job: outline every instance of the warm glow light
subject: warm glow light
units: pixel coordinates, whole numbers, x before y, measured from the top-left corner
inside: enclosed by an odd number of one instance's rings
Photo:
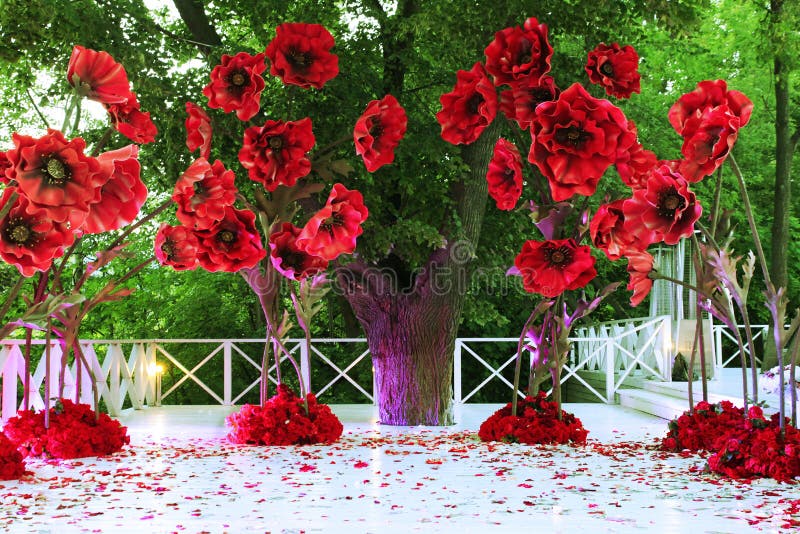
[[[163,374],[164,370],[164,365],[155,363],[150,363],[147,367],[147,372],[149,376],[154,376]]]

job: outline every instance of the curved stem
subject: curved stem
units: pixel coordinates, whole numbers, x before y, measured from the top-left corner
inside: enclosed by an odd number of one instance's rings
[[[26,88],[26,94],[34,109],[46,129],[50,129],[50,126],[46,118],[36,103],[31,93],[29,88]]]
[[[45,385],[44,414],[44,424],[45,430],[49,428],[50,389],[51,379],[50,375],[51,369],[51,320],[49,316],[47,319],[47,327],[45,341],[45,371],[44,375]]]
[[[110,250],[122,243],[127,236],[145,223],[148,222],[164,211],[173,204],[173,200],[169,198],[160,205],[153,211],[148,214],[148,215],[128,226],[124,232],[117,237],[107,249]]]
[[[713,237],[716,237],[717,226],[719,221],[719,211],[723,176],[722,171],[722,165],[717,169],[717,173],[715,185],[714,198],[712,206],[711,223],[711,233]]]
[[[516,416],[517,412],[518,396],[519,384],[521,372],[522,348],[527,331],[529,327],[536,315],[538,310],[535,308],[524,325],[518,342],[514,375],[512,399],[512,416]]]
[[[91,155],[93,157],[97,157],[101,151],[110,139],[113,134],[116,130],[113,126],[109,126],[93,148]]]

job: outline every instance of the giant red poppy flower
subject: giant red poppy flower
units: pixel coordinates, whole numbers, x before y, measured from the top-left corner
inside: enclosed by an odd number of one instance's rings
[[[300,280],[325,270],[328,265],[328,260],[309,254],[297,245],[296,239],[303,230],[287,222],[281,226],[281,230],[272,233],[269,240],[270,252],[270,258],[273,265],[284,276],[293,280]]]
[[[653,256],[643,250],[626,254],[628,261],[627,271],[629,272],[630,279],[626,289],[634,291],[630,300],[631,306],[638,306],[650,292],[654,281],[648,277],[653,268]]]
[[[497,95],[494,87],[488,78],[481,63],[476,63],[470,71],[458,70],[457,75],[457,80],[452,92],[444,94],[439,98],[443,108],[435,115],[442,128],[442,137],[445,141],[455,144],[469,144],[475,141],[486,127],[494,120],[497,110]]]
[[[296,183],[297,179],[305,176],[310,172],[311,164],[307,154],[315,144],[311,118],[305,118],[299,121],[279,121],[268,120],[262,127],[252,126],[245,131],[243,145],[239,152],[239,161],[247,169],[249,178],[260,183],[269,191],[273,191],[280,185],[291,187]]]
[[[595,261],[591,254],[590,246],[580,246],[572,239],[539,241],[529,240],[525,242],[520,253],[515,257],[515,265],[523,278],[523,285],[526,291],[538,293],[549,298],[557,297],[566,290],[578,289],[583,287],[596,276]]]
[[[522,159],[518,149],[514,144],[500,137],[495,145],[492,159],[489,162],[487,171],[488,193],[495,201],[498,209],[505,210],[512,210],[521,196],[523,184],[522,165]]]
[[[713,108],[707,108],[700,116],[696,115],[687,119],[684,126],[685,135],[682,150],[685,159],[681,162],[680,169],[682,175],[690,182],[697,182],[710,175],[724,162],[737,139],[740,119],[731,113],[726,105]]]
[[[309,219],[296,240],[297,246],[309,254],[331,261],[341,254],[348,254],[353,252],[356,246],[356,239],[362,232],[362,223],[368,218],[368,210],[364,204],[362,195],[359,191],[346,189],[342,184],[336,183],[333,187],[325,206]]]
[[[505,90],[500,93],[500,102],[499,107],[508,119],[516,121],[521,129],[529,129],[536,112],[536,108],[543,102],[556,100],[560,92],[551,76],[543,76],[537,80],[533,78],[515,85],[510,89]]]
[[[486,62],[486,70],[493,76],[495,84],[499,86],[504,84],[513,85],[531,80],[535,82],[550,70],[550,60],[553,53],[553,49],[548,40],[548,27],[544,24],[540,24],[536,18],[532,17],[525,21],[523,28],[518,26],[506,28],[496,33],[494,40],[485,48]]]
[[[691,236],[694,230],[694,223],[699,219],[703,208],[696,201],[696,196],[688,187],[688,183],[680,174],[673,171],[665,164],[652,172],[645,188],[634,191],[633,197],[624,201],[623,208],[626,230],[641,237],[653,231],[655,241],[663,240],[666,244],[675,245],[682,238]]]
[[[217,160],[213,165],[203,158],[199,158],[191,164],[176,182],[172,198],[179,205],[176,214],[179,221],[186,226],[195,230],[207,230],[224,217],[228,207],[233,205],[236,199],[237,189],[234,184],[235,178],[234,172],[226,169],[221,161]]]
[[[200,148],[200,157],[209,159],[212,135],[212,127],[210,117],[202,108],[191,102],[186,102],[185,106],[187,114],[185,122],[185,126],[187,133],[186,145],[191,153]]]
[[[727,89],[727,83],[723,80],[711,81],[707,80],[699,83],[694,91],[682,95],[670,109],[668,115],[670,123],[676,131],[683,136],[691,135],[691,132],[686,132],[686,123],[690,118],[702,116],[706,109],[726,105],[731,113],[740,119],[739,126],[743,127],[748,123],[753,109],[753,103],[741,92]]]
[[[623,206],[625,199],[621,199],[610,203],[601,205],[590,222],[590,236],[595,247],[603,251],[610,260],[614,261],[625,255],[630,251],[643,251],[653,240],[649,232],[645,235],[632,233],[625,229]]]
[[[0,221],[0,257],[6,262],[16,267],[23,276],[31,277],[38,271],[46,271],[52,264],[53,259],[63,255],[65,247],[72,246],[75,236],[66,223],[54,221],[46,210],[30,202],[23,194],[19,194],[16,200],[8,212]],[[22,193],[13,187],[6,187],[0,199],[0,210],[3,210],[15,192]]]
[[[69,61],[67,75],[68,82],[76,88],[79,94],[93,100],[106,104],[119,104],[126,103],[131,98],[130,85],[127,75],[122,65],[116,62],[111,55],[103,51],[97,51],[75,44]]]
[[[118,229],[130,223],[135,219],[146,200],[148,192],[146,187],[140,177],[140,164],[138,160],[138,145],[129,145],[122,148],[100,154],[97,159],[100,164],[101,171],[109,177],[100,190],[100,199],[89,206],[89,213],[81,228],[86,233],[95,234]]]
[[[338,75],[338,57],[330,51],[334,44],[334,38],[324,26],[318,24],[298,23],[282,23],[276,29],[276,36],[268,45],[265,52],[271,63],[270,73],[281,78],[284,84],[297,85],[304,88],[314,87],[320,89],[328,81]]]
[[[112,104],[107,106],[107,110],[111,118],[112,123],[114,127],[118,132],[132,141],[139,144],[144,144],[153,142],[158,132],[157,128],[151,119],[149,112],[142,112],[139,104],[134,95],[132,100],[123,104]]]
[[[609,46],[601,42],[595,49],[589,52],[585,69],[592,83],[602,85],[605,89],[606,93],[617,98],[629,98],[632,93],[640,93],[640,76],[638,70],[639,56],[633,47],[629,45],[622,47],[617,43],[613,43]]]
[[[362,156],[366,169],[370,172],[374,172],[382,166],[394,161],[394,151],[405,134],[407,126],[407,119],[405,111],[393,95],[388,94],[380,100],[374,100],[370,102],[364,112],[356,122],[353,134],[357,154]]]
[[[18,185],[20,193],[24,195],[33,203],[42,207],[55,222],[68,222],[71,228],[78,228],[84,221],[89,211],[89,204],[98,201],[100,197],[100,188],[107,180],[109,176],[101,171],[99,161],[84,154],[85,143],[82,138],[76,138],[68,141],[58,130],[49,130],[46,135],[38,139],[28,136],[15,133],[12,137],[15,147],[7,153],[13,167],[10,171]]]
[[[211,82],[203,88],[203,93],[209,100],[209,108],[221,109],[226,113],[234,111],[240,120],[247,121],[259,111],[261,93],[266,85],[261,74],[266,68],[263,52],[253,56],[245,52],[240,52],[234,56],[226,55],[222,56],[220,65],[215,66],[210,75]]]
[[[594,98],[577,82],[560,94],[557,101],[540,103],[531,128],[533,142],[527,159],[536,165],[548,180],[554,201],[566,200],[576,194],[588,196],[593,194],[601,177],[607,168],[617,160],[618,153],[629,149],[636,142],[636,136],[628,128],[627,120],[621,110],[606,100]]]
[[[13,166],[8,157],[6,151],[0,151],[0,183],[6,184],[10,182],[11,177],[7,175],[7,171],[13,170]]]
[[[155,256],[161,265],[168,265],[177,270],[194,270],[198,265],[198,253],[199,243],[198,239],[191,229],[183,226],[173,226],[163,223],[160,227],[155,238]]]
[[[236,272],[243,268],[249,268],[254,266],[267,255],[262,245],[260,236],[255,226],[255,213],[248,210],[238,210],[230,206],[226,208],[224,217],[209,229],[195,232],[199,242],[198,259],[200,266],[211,272],[223,271],[228,272]]]

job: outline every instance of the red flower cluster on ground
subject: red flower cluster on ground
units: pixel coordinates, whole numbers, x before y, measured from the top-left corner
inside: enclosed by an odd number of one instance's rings
[[[20,478],[25,472],[25,466],[23,456],[17,449],[16,445],[0,431],[0,480],[12,480]]]
[[[746,415],[743,408],[736,407],[726,400],[713,405],[703,401],[697,404],[693,414],[685,413],[677,419],[670,422],[668,435],[662,440],[662,448],[671,451],[707,451],[711,453],[708,459],[708,466],[711,471],[733,478],[745,478],[768,477],[781,481],[791,481],[800,475],[800,431],[787,423],[785,435],[781,436],[779,425],[779,415],[775,414],[769,419],[765,418],[762,409],[757,406],[750,407]]]
[[[640,76],[638,72],[638,54],[632,46],[628,45],[621,47],[617,42],[610,45],[602,43],[589,53],[585,69],[592,83],[603,85],[607,94],[619,98],[629,98],[632,93],[640,93]]]
[[[307,394],[309,413],[305,413],[303,400],[294,394],[288,386],[281,384],[278,388],[278,393],[267,401],[264,406],[245,404],[240,411],[228,416],[227,423],[231,429],[227,437],[231,442],[239,444],[274,445],[304,445],[322,443],[333,443],[342,435],[343,427],[336,415],[332,413],[328,405],[318,403],[313,394]]]
[[[119,422],[102,413],[97,417],[89,405],[75,403],[68,399],[59,399],[50,410],[49,428],[44,428],[44,411],[23,410],[6,422],[3,431],[24,456],[37,456],[44,455],[52,458],[67,459],[91,456],[103,456],[113,454],[130,442],[126,427],[121,426]]]
[[[558,417],[558,409],[555,402],[547,402],[545,392],[540,391],[536,397],[527,397],[519,402],[517,408],[517,416],[511,416],[511,403],[497,411],[481,424],[478,435],[482,441],[499,441],[511,443],[534,444],[585,444],[588,433],[584,428],[580,419],[569,413],[562,410],[560,421]]]

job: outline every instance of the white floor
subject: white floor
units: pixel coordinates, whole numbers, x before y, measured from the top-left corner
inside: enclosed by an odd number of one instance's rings
[[[565,407],[580,417],[590,432],[587,447],[536,447],[479,443],[475,433],[479,425],[497,406],[471,405],[457,411],[457,425],[445,428],[382,427],[377,423],[371,406],[333,406],[346,426],[341,441],[331,446],[285,447],[250,447],[227,444],[223,420],[230,409],[219,407],[161,407],[126,413],[123,420],[132,435],[131,446],[109,459],[92,458],[56,463],[33,460],[27,465],[32,474],[17,482],[0,482],[0,530],[23,533],[108,532],[340,532],[355,533],[455,532],[462,533],[513,532],[660,532],[669,533],[786,532],[788,521],[799,522],[800,492],[799,487],[765,480],[748,483],[726,481],[703,473],[703,460],[658,452],[651,445],[666,432],[666,421],[618,407],[595,404],[575,404]]]

